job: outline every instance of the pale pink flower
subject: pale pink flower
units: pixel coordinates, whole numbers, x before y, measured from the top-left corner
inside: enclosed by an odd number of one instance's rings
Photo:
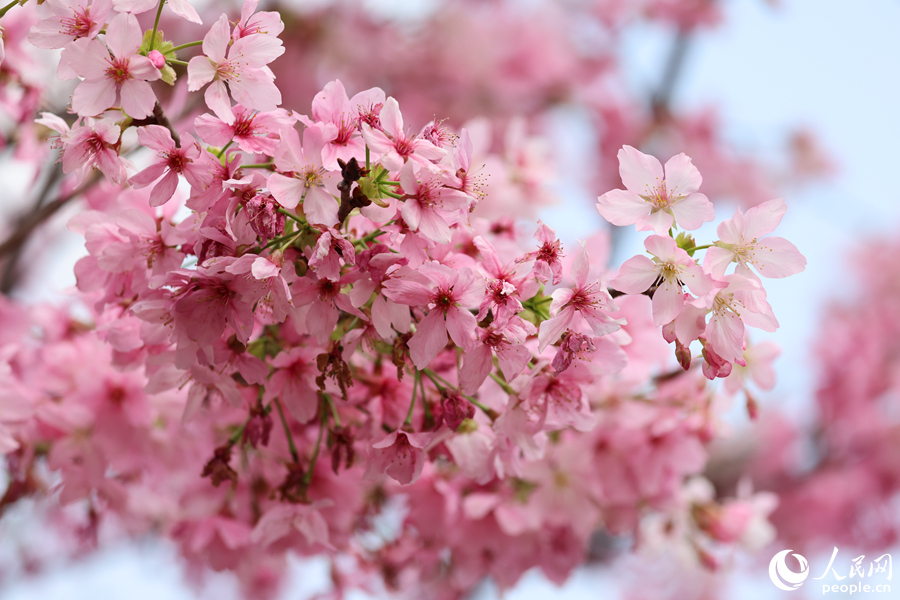
[[[138,129],[138,139],[142,145],[157,152],[157,160],[148,167],[130,178],[131,185],[136,188],[143,188],[158,180],[150,195],[150,206],[159,206],[171,199],[177,187],[179,174],[183,175],[194,188],[204,189],[210,184],[212,177],[203,164],[198,161],[202,152],[198,143],[194,142],[183,148],[177,147],[168,129],[157,125],[148,125]]]
[[[328,228],[320,235],[312,254],[308,262],[310,269],[316,272],[319,278],[326,278],[336,281],[340,278],[342,265],[355,265],[355,250],[352,243],[333,228]]]
[[[426,170],[422,170],[417,175],[413,160],[404,164],[400,172],[400,185],[407,196],[401,207],[401,216],[411,231],[417,231],[426,238],[443,245],[451,242],[451,232],[450,225],[457,223],[462,215],[461,211],[467,208],[471,198],[463,192],[446,187],[444,181],[436,175]]]
[[[138,14],[158,8],[159,0],[111,0],[116,11]],[[191,22],[198,24],[203,24],[197,12],[187,0],[167,0],[166,5],[177,15]]]
[[[543,283],[558,284],[562,279],[562,260],[563,255],[561,243],[556,236],[554,230],[539,220],[537,230],[533,236],[540,244],[539,249],[525,255],[520,261],[534,260],[533,272],[536,278]]]
[[[618,153],[621,178],[627,189],[610,191],[598,198],[597,211],[609,222],[618,226],[635,224],[638,231],[652,230],[663,236],[674,225],[686,230],[693,230],[714,219],[714,208],[705,195],[697,193],[702,179],[689,157],[682,153],[671,158],[665,165],[665,176],[661,164],[655,157],[644,154],[627,144]]]
[[[514,261],[504,265],[493,246],[480,236],[476,236],[472,242],[482,255],[481,267],[488,276],[486,292],[479,307],[478,320],[483,320],[490,310],[495,325],[501,326],[507,322],[509,318],[523,310],[520,298],[532,298],[540,288],[540,283],[531,275],[532,264],[527,261]]]
[[[474,315],[466,309],[478,307],[483,289],[483,282],[469,269],[454,270],[437,262],[424,263],[417,272],[425,277],[425,281],[417,280],[410,276],[394,278],[385,283],[384,295],[395,302],[411,306],[428,307],[430,313],[418,324],[416,332],[408,343],[411,358],[418,369],[424,369],[448,343],[448,333],[456,345],[466,350],[471,349],[477,325]]]
[[[776,375],[773,365],[774,360],[780,355],[781,351],[776,343],[768,341],[757,344],[748,344],[742,355],[745,366],[736,365],[731,374],[725,381],[725,388],[732,393],[745,386],[745,380],[748,376],[761,390],[772,390],[776,382]]]
[[[232,36],[235,41],[243,37],[256,34],[268,35],[275,37],[279,36],[284,30],[284,24],[278,11],[271,11],[255,12],[258,6],[259,0],[245,0],[242,6],[240,20],[235,26]]]
[[[308,223],[330,227],[337,225],[339,204],[335,197],[339,193],[336,186],[340,178],[337,173],[326,171],[321,162],[321,152],[324,142],[322,129],[318,127],[306,127],[303,136],[303,143],[301,147],[299,133],[292,126],[281,131],[280,138],[274,156],[275,167],[289,176],[278,172],[270,174],[267,185],[272,195],[284,208],[293,209],[302,203],[302,209]]]
[[[327,548],[333,548],[329,541],[328,525],[318,509],[330,507],[334,504],[331,500],[325,499],[316,501],[310,504],[275,504],[265,512],[256,524],[250,535],[251,541],[263,547],[267,546],[295,531],[300,533],[309,545],[319,544]]]
[[[293,417],[302,424],[314,419],[319,405],[318,388],[315,379],[319,372],[316,366],[316,357],[319,352],[314,347],[296,347],[280,353],[269,362],[275,369],[265,388],[264,400],[268,402],[277,397]]]
[[[718,291],[712,300],[712,317],[707,325],[704,337],[713,347],[714,351],[726,361],[742,364],[745,324],[773,333],[779,325],[770,306],[766,300],[766,294],[757,280],[733,273],[725,278],[728,283],[727,287]]]
[[[609,294],[600,281],[588,283],[589,259],[586,248],[582,246],[582,250],[575,259],[572,269],[574,284],[573,288],[561,288],[553,291],[550,309],[551,318],[541,323],[538,335],[540,352],[560,338],[564,331],[569,328],[576,316],[580,314],[596,336],[603,336],[618,330],[625,321],[613,319],[606,311],[616,309]]]
[[[325,145],[322,149],[322,162],[328,170],[339,170],[338,158],[348,163],[354,156],[361,164],[365,157],[365,144],[361,135],[359,126],[361,109],[368,107],[376,107],[380,111],[385,101],[385,93],[379,88],[372,88],[359,93],[349,99],[342,83],[338,79],[330,82],[318,93],[314,96],[312,104],[312,120],[304,116],[299,117],[308,127],[317,123],[326,125],[325,132]]]
[[[413,160],[422,167],[432,170],[436,170],[436,166],[432,161],[438,161],[446,155],[446,151],[419,137],[410,137],[403,129],[403,118],[400,112],[399,105],[393,97],[387,98],[379,116],[382,129],[378,131],[365,122],[362,127],[363,137],[372,154],[372,159],[380,163],[391,172],[399,171],[407,160]]]
[[[380,475],[385,474],[397,481],[402,485],[408,485],[415,482],[420,476],[427,458],[425,450],[431,433],[411,433],[401,430],[396,430],[371,446],[367,468],[363,478],[370,481],[377,479]]]
[[[112,8],[112,4],[110,0],[47,0],[46,4],[52,12],[53,16],[43,19],[32,27],[28,35],[28,40],[34,45],[40,48],[51,49],[62,48],[72,41],[83,38],[94,39],[103,27]]]
[[[522,371],[532,358],[532,354],[523,343],[527,336],[535,332],[535,326],[515,316],[502,326],[494,324],[485,329],[479,329],[476,334],[478,338],[474,348],[465,354],[459,374],[460,387],[464,393],[475,394],[493,368],[493,358],[496,354],[499,367],[507,382],[513,381]]]
[[[142,33],[136,18],[130,14],[119,14],[109,23],[105,37],[106,45],[95,39],[81,38],[69,44],[63,51],[62,59],[83,79],[72,96],[72,109],[81,116],[96,115],[115,105],[117,94],[121,99],[121,107],[128,116],[138,119],[147,117],[152,114],[156,99],[153,89],[148,82],[160,79],[161,73],[148,58],[138,53],[142,40]]]
[[[782,237],[762,237],[771,232],[778,226],[787,208],[783,199],[775,199],[753,207],[744,214],[739,208],[733,217],[719,224],[717,231],[720,240],[707,250],[704,259],[704,268],[715,277],[721,277],[731,262],[737,263],[747,271],[743,274],[748,274],[750,266],[754,267],[760,275],[770,278],[783,278],[803,271],[806,265],[806,259],[792,243]]]
[[[698,266],[685,250],[678,247],[674,239],[668,236],[652,235],[644,241],[645,248],[654,257],[652,261],[644,256],[635,256],[627,260],[620,268],[618,275],[609,283],[612,287],[627,294],[640,294],[657,285],[652,298],[652,307],[655,326],[660,326],[673,321],[680,312],[684,304],[683,285],[687,285],[696,296],[708,294],[717,283]]]
[[[283,108],[270,112],[256,112],[237,104],[233,109],[235,119],[231,124],[209,114],[199,115],[194,122],[195,130],[203,141],[214,146],[223,147],[233,140],[241,150],[251,154],[273,155],[279,141],[277,134],[283,129],[293,126],[294,120]]]
[[[281,102],[281,94],[274,82],[274,75],[266,65],[285,53],[281,40],[272,36],[257,34],[242,37],[229,46],[231,35],[227,16],[223,14],[204,37],[202,47],[204,56],[195,56],[188,64],[188,91],[196,91],[211,82],[204,95],[208,107],[221,119],[229,124],[234,123],[235,117],[229,98],[229,90],[236,101],[247,108],[264,112],[274,111]]]
[[[67,174],[76,172],[79,185],[93,168],[98,168],[111,181],[118,184],[124,181],[126,177],[125,165],[114,148],[119,143],[120,127],[111,119],[77,121],[71,129],[60,117],[45,112],[41,118],[35,121],[61,133],[55,145],[63,148],[62,157],[63,172]]]

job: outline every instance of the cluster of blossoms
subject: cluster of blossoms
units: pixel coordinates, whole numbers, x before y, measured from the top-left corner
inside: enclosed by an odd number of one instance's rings
[[[193,564],[235,571],[255,595],[275,591],[289,552],[332,557],[333,594],[368,585],[431,597],[459,598],[489,575],[505,588],[536,565],[558,583],[584,561],[593,532],[630,533],[685,549],[696,563],[715,568],[735,544],[758,548],[772,537],[766,517],[773,507],[766,494],[718,498],[702,475],[710,443],[725,430],[719,416],[748,374],[763,389],[773,386],[771,347],[749,343],[746,325],[773,332],[778,326],[759,277],[783,277],[802,271],[806,262],[790,242],[770,235],[786,210],[783,200],[764,202],[721,223],[714,243],[699,245],[688,232],[715,218],[697,170],[683,153],[661,164],[627,145],[618,154],[623,189],[600,195],[596,210],[610,223],[654,232],[644,243],[650,256],[633,256],[614,274],[604,272],[607,239],[599,234],[573,250],[565,249],[552,228],[538,221],[536,230],[484,208],[495,195],[532,200],[543,175],[534,164],[485,152],[477,132],[432,121],[417,132],[406,126],[397,100],[376,87],[350,95],[336,79],[315,95],[308,115],[286,110],[269,64],[283,53],[281,16],[246,1],[237,23],[222,14],[197,42],[175,45],[156,25],[144,31],[135,16],[158,5],[138,0],[47,0],[53,14],[33,25],[28,38],[39,47],[60,49],[59,78],[78,80],[71,101],[74,122],[46,112],[37,122],[54,132],[63,172],[85,187],[92,208],[72,218],[69,228],[84,235],[88,254],[74,268],[89,318],[78,320],[65,310],[0,305],[0,451],[6,454],[11,479],[0,508],[40,492],[58,492],[60,503],[84,508],[79,536],[95,540],[107,515],[130,533],[159,530],[173,539]],[[174,128],[155,94],[183,77],[209,110]],[[158,4],[194,24],[201,18],[185,0]],[[484,186],[486,163],[507,174]]]

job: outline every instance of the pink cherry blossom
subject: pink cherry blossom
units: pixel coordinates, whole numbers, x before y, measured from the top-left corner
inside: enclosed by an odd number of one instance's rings
[[[33,26],[29,33],[28,38],[31,43],[40,48],[62,48],[73,41],[81,38],[94,39],[103,27],[112,8],[112,4],[110,0],[72,0],[47,0],[46,4],[54,15],[42,20]]]
[[[566,329],[568,329],[577,315],[581,315],[584,321],[598,337],[618,331],[625,321],[612,318],[606,311],[616,309],[609,294],[599,281],[588,283],[589,259],[586,248],[583,247],[573,264],[572,273],[575,285],[571,288],[561,288],[554,291],[550,308],[551,318],[541,323],[538,336],[540,352],[560,338]]]
[[[368,465],[363,478],[372,481],[384,473],[397,481],[402,485],[408,485],[418,480],[427,459],[425,449],[432,435],[425,433],[411,433],[401,430],[396,430],[371,446]]]
[[[621,178],[627,190],[614,190],[598,197],[597,211],[612,224],[620,226],[636,224],[638,231],[652,230],[662,236],[674,225],[686,230],[694,230],[715,217],[713,207],[705,195],[697,193],[701,182],[700,174],[686,155],[680,153],[666,162],[664,176],[663,168],[657,159],[626,145],[618,153]]]
[[[418,369],[425,369],[447,343],[448,332],[454,342],[465,350],[471,349],[477,323],[474,316],[466,309],[477,307],[483,285],[468,268],[457,271],[436,262],[423,264],[418,270],[425,281],[414,279],[411,275],[389,280],[385,285],[385,295],[396,303],[429,308],[429,313],[417,326],[417,330],[409,342],[410,356]]]
[[[107,47],[96,39],[82,38],[70,43],[63,51],[63,59],[83,80],[76,89],[72,98],[72,109],[81,116],[94,116],[115,105],[118,94],[122,108],[127,115],[137,119],[144,118],[152,114],[156,97],[149,82],[161,78],[160,72],[147,57],[138,53],[142,40],[141,30],[136,18],[130,14],[119,14],[109,22],[105,39]]]
[[[242,37],[231,44],[231,33],[227,16],[223,14],[206,35],[202,45],[204,56],[196,56],[188,62],[188,89],[194,92],[211,82],[204,95],[208,107],[227,124],[234,123],[235,117],[229,97],[229,90],[236,101],[247,108],[265,112],[274,111],[281,102],[281,94],[274,82],[274,76],[266,66],[285,52],[281,40],[273,36],[258,34]]]
[[[304,130],[302,147],[298,132],[292,126],[280,132],[280,141],[275,151],[274,160],[277,169],[289,175],[278,172],[270,174],[267,185],[273,196],[284,208],[293,209],[302,203],[303,212],[309,223],[331,227],[337,224],[339,204],[335,197],[339,194],[336,186],[340,178],[336,173],[326,171],[321,162],[321,152],[324,142],[322,129],[318,127],[308,127]]]
[[[463,192],[446,187],[445,181],[429,171],[424,169],[417,171],[414,161],[405,163],[400,172],[400,182],[406,196],[401,208],[401,215],[411,231],[418,231],[425,237],[437,243],[445,244],[451,241],[450,225],[459,221],[462,215],[461,211],[466,210],[471,199]]]
[[[381,162],[388,170],[394,172],[399,171],[407,160],[413,160],[421,167],[431,170],[436,168],[432,161],[438,161],[446,155],[446,151],[436,146],[423,138],[417,137],[410,137],[404,130],[403,118],[400,112],[399,105],[395,99],[387,98],[379,116],[382,130],[375,129],[367,123],[363,124],[362,131],[366,144],[372,152],[374,158]]]
[[[44,113],[42,118],[36,121],[60,133],[58,145],[63,148],[62,159],[63,173],[77,172],[78,183],[83,181],[93,168],[98,168],[111,182],[120,183],[125,180],[126,174],[125,165],[115,148],[119,145],[120,127],[111,119],[107,119],[78,121],[70,128],[65,122],[51,114]]]
[[[177,186],[179,175],[183,175],[192,186],[202,189],[209,185],[211,178],[204,166],[198,161],[203,151],[195,141],[186,147],[177,147],[168,129],[155,125],[149,125],[138,129],[138,138],[142,145],[158,152],[157,160],[147,168],[130,178],[129,182],[136,188],[142,188],[158,180],[150,195],[150,206],[159,206],[169,201],[173,195]],[[185,141],[191,139],[185,135]]]
[[[712,299],[712,314],[704,335],[716,353],[726,361],[742,364],[745,324],[773,333],[779,325],[770,306],[766,300],[766,294],[757,280],[737,274],[726,276],[727,287],[718,291]]]
[[[686,284],[695,295],[701,296],[708,294],[717,283],[698,266],[685,250],[678,247],[674,239],[667,236],[652,235],[644,241],[645,248],[655,258],[651,260],[643,256],[636,256],[629,259],[620,267],[619,274],[609,283],[612,287],[628,294],[641,294],[657,284],[652,300],[654,322],[658,327],[675,319],[684,305],[684,295],[682,286]]]
[[[278,144],[278,135],[280,131],[293,125],[294,120],[283,108],[270,112],[257,112],[237,104],[233,109],[235,120],[230,123],[208,114],[199,115],[194,122],[195,131],[204,142],[221,148],[233,140],[241,150],[251,154],[260,154],[273,155]]]
[[[528,253],[522,260],[534,260],[534,273],[536,278],[543,283],[549,282],[554,285],[558,284],[562,279],[562,261],[563,255],[561,242],[557,238],[554,230],[539,220],[537,230],[533,236],[540,244],[539,250]]]
[[[729,263],[736,262],[745,270],[744,274],[750,273],[749,267],[754,267],[761,276],[772,278],[783,278],[803,271],[806,265],[806,260],[796,247],[788,240],[778,237],[762,237],[771,232],[777,227],[787,209],[784,200],[776,199],[763,203],[748,210],[745,215],[739,208],[733,217],[719,224],[717,230],[720,240],[707,250],[703,267],[716,277],[722,277]]]

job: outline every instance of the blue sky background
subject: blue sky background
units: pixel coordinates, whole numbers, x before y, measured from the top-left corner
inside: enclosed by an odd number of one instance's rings
[[[762,153],[772,152],[787,130],[803,124],[817,134],[840,168],[834,179],[788,196],[789,210],[777,234],[792,240],[810,260],[806,273],[784,280],[766,280],[770,301],[783,327],[775,334],[784,351],[779,363],[780,386],[763,400],[765,406],[781,406],[801,419],[808,413],[814,372],[809,353],[822,301],[854,293],[846,251],[877,232],[888,236],[900,234],[900,199],[892,178],[900,176],[897,145],[900,129],[897,105],[900,100],[900,0],[783,0],[777,9],[762,0],[732,0],[725,2],[726,24],[695,39],[676,96],[676,103],[717,106],[735,147]],[[109,549],[73,565],[57,565],[34,579],[3,582],[0,600],[31,600],[35,598],[111,600],[183,599],[198,597],[184,583],[172,547],[156,542],[140,542]],[[505,598],[512,600],[553,597],[570,599],[616,597],[608,576],[583,571],[561,590],[537,576],[529,576]],[[632,32],[626,47],[633,84],[649,89],[654,86],[671,40],[660,31],[649,28]],[[733,598],[780,598],[785,594],[772,588],[764,571],[735,579]],[[322,565],[297,567],[285,598],[303,597],[305,590],[325,584]],[[566,205],[552,209],[544,218],[550,223],[583,222],[585,200],[572,196]],[[48,265],[57,291],[73,283],[71,268],[77,256]],[[228,599],[234,597],[230,575],[215,576],[202,598]],[[642,252],[642,235],[628,241],[634,252]],[[565,232],[571,239],[588,234],[573,227]],[[52,298],[52,289],[34,295]],[[497,597],[488,590],[480,598]],[[705,230],[711,238],[715,227]]]

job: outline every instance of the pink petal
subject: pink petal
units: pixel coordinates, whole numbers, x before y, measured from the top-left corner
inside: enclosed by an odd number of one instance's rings
[[[231,103],[225,83],[220,80],[216,80],[207,88],[204,97],[208,107],[221,119],[228,124],[234,123],[235,119]]]
[[[380,114],[380,120],[384,131],[395,138],[398,136],[404,135],[403,130],[403,120],[397,100],[392,97],[388,97],[385,102]]]
[[[81,82],[74,92],[72,99],[72,109],[81,116],[94,116],[104,111],[114,105],[116,101],[116,91],[114,82],[110,79],[103,79],[97,80],[85,80]]]
[[[261,71],[251,71],[242,73],[240,79],[230,81],[230,88],[236,101],[248,108],[265,112],[276,110],[282,101],[281,92],[271,79]],[[249,37],[255,37],[260,34],[257,34]]]
[[[597,210],[602,217],[614,225],[625,226],[634,224],[640,219],[646,216],[651,207],[648,203],[634,192],[622,190],[612,190],[598,198]]]
[[[610,281],[610,287],[628,294],[640,294],[649,289],[659,276],[660,272],[659,266],[647,257],[638,255],[628,259],[622,264],[616,277]]]
[[[722,278],[729,264],[731,263],[735,256],[733,251],[714,246],[707,249],[704,257],[703,264],[704,270],[716,278]]]
[[[654,321],[654,325],[658,327],[667,324],[674,320],[681,311],[684,304],[684,295],[681,286],[674,282],[664,281],[656,290],[653,296],[652,303],[652,308]]]
[[[487,345],[480,344],[472,350],[464,355],[462,367],[459,372],[459,381],[462,391],[466,394],[475,394],[481,386],[491,371],[493,366],[492,362],[493,354],[491,350]]]
[[[543,352],[546,347],[558,340],[563,333],[568,327],[575,315],[575,309],[572,307],[567,307],[561,311],[558,315],[541,323],[538,335],[539,347],[539,352]]]
[[[477,322],[474,315],[467,311],[455,306],[448,308],[446,315],[446,327],[449,333],[450,337],[456,345],[467,351],[471,348],[475,332],[477,328]]]
[[[105,39],[107,45],[115,57],[121,59],[128,58],[136,54],[141,44],[142,38],[142,33],[136,17],[132,14],[126,13],[121,13],[109,22]]]
[[[759,238],[772,232],[780,223],[787,209],[784,199],[774,199],[761,204],[749,209],[744,216],[742,235],[745,240],[749,241],[755,238]]]
[[[675,202],[671,207],[673,213],[678,227],[685,230],[694,230],[699,228],[703,223],[713,221],[715,217],[713,205],[704,194],[694,193],[682,199]]]
[[[421,370],[427,367],[428,365],[447,344],[448,338],[443,312],[439,310],[432,310],[419,324],[416,332],[408,343],[411,358],[416,367]]]
[[[168,0],[168,3],[173,12],[177,15],[191,22],[198,24],[202,24],[202,20],[194,8],[185,0]]]
[[[139,80],[128,80],[122,84],[120,92],[122,107],[126,114],[134,118],[146,118],[152,114],[156,102],[156,98],[151,86],[148,82]]]
[[[669,229],[673,226],[674,219],[671,213],[666,210],[657,209],[637,221],[636,226],[636,231],[644,231],[651,230],[660,235],[665,235]]]
[[[681,153],[668,160],[665,166],[665,182],[667,194],[669,198],[684,196],[694,193],[698,190],[702,181],[702,177],[690,158],[683,153]]]
[[[750,254],[753,266],[758,270],[761,275],[771,278],[783,278],[803,271],[807,263],[806,259],[790,241],[779,237],[766,237],[756,244]]]
[[[229,22],[226,14],[222,14],[215,24],[211,28],[204,38],[202,46],[203,54],[207,56],[213,63],[220,64],[225,61],[227,48],[231,39]]]
[[[620,176],[627,189],[632,192],[643,195],[652,195],[654,191],[662,186],[664,174],[661,164],[655,157],[647,155],[626,144],[618,153]]]
[[[149,201],[150,206],[154,207],[163,205],[171,199],[177,187],[179,177],[175,172],[170,170],[154,187],[151,193]]]
[[[336,225],[338,221],[338,213],[339,205],[336,199],[322,188],[318,187],[312,187],[307,190],[306,195],[303,201],[303,210],[309,223],[330,226]]]
[[[197,91],[216,77],[216,67],[206,56],[195,56],[189,61],[187,69],[188,71],[188,91]]]
[[[505,347],[501,347],[497,350],[497,354],[499,367],[507,381],[512,381],[523,371],[528,363],[532,358],[531,352],[522,344]]]

